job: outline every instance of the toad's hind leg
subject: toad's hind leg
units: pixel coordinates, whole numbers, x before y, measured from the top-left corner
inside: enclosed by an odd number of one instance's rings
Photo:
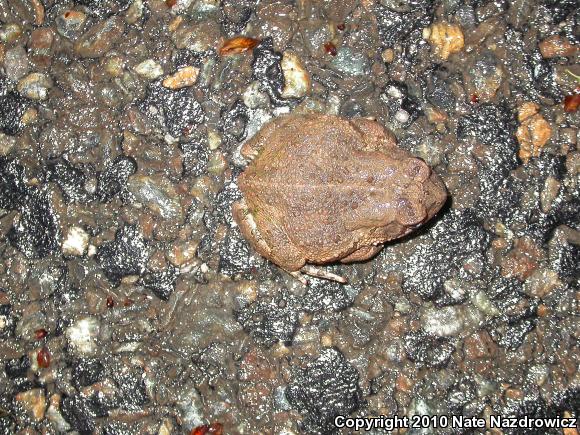
[[[363,246],[358,249],[346,257],[340,260],[343,263],[348,263],[365,261],[373,257],[383,248],[383,244],[377,245]]]

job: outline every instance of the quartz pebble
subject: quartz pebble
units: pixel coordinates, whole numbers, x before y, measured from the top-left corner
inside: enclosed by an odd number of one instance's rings
[[[160,64],[155,61],[156,60],[151,59],[147,59],[134,67],[135,72],[141,76],[150,80],[154,80],[158,78],[163,75],[163,70]]]
[[[85,317],[76,321],[66,329],[65,334],[71,349],[75,355],[85,357],[94,356],[98,351],[98,344],[97,339],[100,329],[100,321],[95,317]]]
[[[42,73],[31,73],[18,82],[17,88],[20,93],[28,98],[36,100],[47,100],[49,91],[52,86],[52,82],[49,77]]]
[[[285,84],[281,94],[283,98],[301,98],[309,93],[311,86],[310,78],[308,73],[299,57],[294,52],[286,51],[283,55],[281,66],[283,72]]]
[[[431,45],[435,54],[443,60],[447,60],[451,54],[461,51],[464,46],[464,37],[463,32],[460,26],[443,22],[438,22],[423,30],[423,36]]]
[[[87,251],[89,240],[89,236],[82,228],[77,226],[72,226],[74,227],[69,228],[66,234],[65,240],[63,242],[62,246],[62,250],[64,255],[75,256],[80,256],[84,255]]]

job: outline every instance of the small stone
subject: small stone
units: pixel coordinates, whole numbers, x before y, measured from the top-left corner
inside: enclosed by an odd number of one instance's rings
[[[393,49],[392,48],[388,48],[384,50],[381,55],[383,62],[387,63],[391,63],[394,61],[395,57],[395,53]]]
[[[472,66],[468,68],[466,76],[467,91],[471,98],[476,98],[478,103],[484,103],[491,102],[495,97],[502,84],[505,74],[500,63],[491,52],[485,52],[475,60]]]
[[[213,151],[220,147],[222,141],[221,137],[218,132],[215,131],[210,129],[208,132],[208,145],[209,149]]]
[[[178,49],[187,49],[196,52],[204,52],[216,48],[220,45],[221,37],[221,27],[218,23],[211,21],[204,22],[191,24],[183,24],[170,36]]]
[[[345,74],[355,76],[368,74],[370,67],[370,63],[368,58],[362,53],[353,51],[350,47],[341,47],[332,61],[331,64],[334,69]]]
[[[281,94],[282,98],[301,98],[305,96],[310,92],[311,84],[310,77],[301,60],[296,54],[290,51],[284,51],[281,66],[284,77],[284,82],[285,84]]]
[[[84,255],[87,251],[89,239],[89,235],[80,227],[74,226],[68,229],[65,239],[63,242],[62,247],[63,254],[69,256],[80,256]]]
[[[497,352],[497,346],[493,341],[487,331],[481,330],[467,337],[464,342],[463,350],[467,361],[475,360],[494,356]]]
[[[533,157],[538,157],[542,149],[550,139],[552,132],[551,126],[544,118],[541,114],[537,113],[539,108],[535,103],[526,102],[519,108],[518,119],[521,123],[516,132],[516,137],[520,145],[518,155],[525,164]]]
[[[122,37],[125,27],[122,17],[118,16],[114,16],[104,21],[95,25],[83,35],[75,45],[75,52],[80,56],[84,58],[97,58],[102,56],[108,52],[118,40]]]
[[[215,175],[222,175],[225,170],[227,166],[227,162],[225,158],[221,152],[217,151],[211,154],[207,167],[208,173]]]
[[[408,112],[403,109],[399,109],[395,114],[394,119],[401,124],[405,124],[409,119],[410,116]]]
[[[176,90],[181,88],[193,86],[195,83],[199,74],[199,68],[191,66],[180,68],[177,72],[163,80],[162,85],[167,88]]]
[[[117,55],[109,56],[105,59],[104,65],[105,71],[112,77],[122,77],[124,73],[125,60],[121,57]]]
[[[144,8],[142,0],[133,0],[130,7],[128,8],[127,13],[125,19],[128,24],[134,24],[142,18]]]
[[[538,268],[538,264],[542,256],[542,251],[530,237],[523,237],[516,240],[514,246],[502,260],[500,264],[502,275],[507,278],[514,277],[522,281],[526,280]]]
[[[243,36],[239,36],[226,40],[220,48],[218,53],[222,56],[244,53],[245,52],[251,50],[257,46],[260,42],[260,40]]]
[[[17,40],[22,34],[22,27],[17,24],[10,23],[5,25],[0,26],[0,41],[6,43],[11,43]]]
[[[242,96],[244,104],[250,109],[254,109],[267,106],[269,102],[269,98],[267,94],[261,90],[261,86],[258,81],[254,81],[246,88]]]
[[[62,14],[57,17],[55,21],[58,33],[66,38],[71,39],[78,37],[80,35],[87,18],[86,14],[81,11],[72,10],[68,10]]]
[[[163,70],[160,64],[155,61],[156,60],[151,59],[147,59],[134,67],[134,69],[137,73],[139,75],[150,80],[154,80],[158,78],[164,74]]]
[[[13,137],[0,132],[0,156],[5,156],[9,154],[16,144],[16,138]]]
[[[197,251],[199,244],[199,240],[190,240],[172,246],[172,249],[166,254],[167,258],[174,266],[179,267],[186,265],[195,259]]]
[[[49,91],[52,86],[52,82],[49,77],[42,73],[32,73],[27,76],[18,82],[17,89],[20,94],[28,98],[36,100],[47,100]]]
[[[461,51],[464,46],[464,36],[460,26],[443,22],[438,22],[423,30],[423,38],[427,40],[431,45],[435,54],[443,60],[447,60],[451,54]]]
[[[136,198],[136,199],[163,219],[178,222],[182,222],[184,217],[183,210],[179,201],[178,195],[173,185],[167,178],[160,176],[153,176],[133,175],[129,177],[127,184],[128,189]]]
[[[422,326],[425,331],[433,335],[441,337],[445,337],[457,335],[463,329],[463,316],[459,309],[454,306],[441,307],[443,308],[430,307],[423,312],[421,316]]]
[[[565,57],[573,56],[578,50],[578,47],[571,43],[565,38],[561,37],[557,35],[553,35],[545,39],[539,43],[539,48],[541,53],[544,58]]]
[[[524,291],[529,295],[533,297],[543,298],[555,289],[561,286],[563,284],[559,279],[557,272],[547,269],[538,269],[524,282]]]
[[[4,67],[5,73],[7,78],[13,81],[17,81],[26,75],[29,71],[29,67],[27,55],[23,46],[17,46],[6,51],[4,62]]]
[[[36,421],[40,421],[44,418],[46,406],[46,400],[43,388],[36,388],[34,389],[18,393],[15,398],[18,403],[22,405],[27,414],[32,420]]]
[[[76,356],[85,357],[94,356],[98,351],[98,343],[97,341],[100,330],[100,324],[98,319],[94,317],[85,317],[78,320],[65,330],[65,334],[71,350]]]
[[[66,420],[65,420],[60,411],[60,395],[54,393],[49,400],[49,406],[46,412],[46,416],[58,433],[62,433],[66,432],[70,430],[70,426]]]
[[[555,177],[549,176],[544,183],[544,187],[540,195],[540,205],[542,212],[547,213],[551,210],[554,201],[557,197],[559,193],[561,187],[560,183]]]
[[[50,50],[54,39],[54,34],[51,28],[44,27],[33,30],[28,44],[29,49],[35,54],[39,54],[46,55],[50,54]]]

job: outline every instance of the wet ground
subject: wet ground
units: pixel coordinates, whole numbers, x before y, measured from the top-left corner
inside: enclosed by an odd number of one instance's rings
[[[0,0],[0,415],[0,433],[199,434],[332,433],[334,416],[458,415],[488,418],[492,415],[577,417],[579,398],[580,155],[577,149],[580,94],[578,10],[575,0],[374,0],[270,1],[242,0]],[[251,250],[233,223],[230,206],[240,196],[234,181],[244,166],[238,148],[268,120],[287,112],[314,112],[373,117],[393,131],[402,147],[423,158],[444,180],[452,198],[438,216],[422,230],[386,247],[374,260],[329,268],[349,278],[348,286],[315,279],[307,288]],[[461,428],[432,428],[407,433],[463,433]]]

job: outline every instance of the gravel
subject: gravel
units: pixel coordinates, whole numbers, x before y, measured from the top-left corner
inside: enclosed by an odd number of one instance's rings
[[[311,1],[203,0],[78,0],[73,2],[13,0],[0,2],[0,433],[160,434],[335,433],[334,417],[439,415],[487,418],[492,415],[578,418],[578,278],[580,274],[580,201],[578,8],[576,0],[486,1],[442,0]],[[403,239],[389,244],[373,259],[358,264],[322,266],[350,280],[346,285],[313,278],[307,288],[252,250],[231,218],[231,204],[241,197],[235,181],[245,165],[239,149],[267,121],[283,114],[314,112],[371,117],[391,129],[402,147],[426,160],[445,182],[451,198],[435,219]],[[463,433],[458,429],[440,428],[436,433]],[[433,428],[408,433],[432,433]]]

